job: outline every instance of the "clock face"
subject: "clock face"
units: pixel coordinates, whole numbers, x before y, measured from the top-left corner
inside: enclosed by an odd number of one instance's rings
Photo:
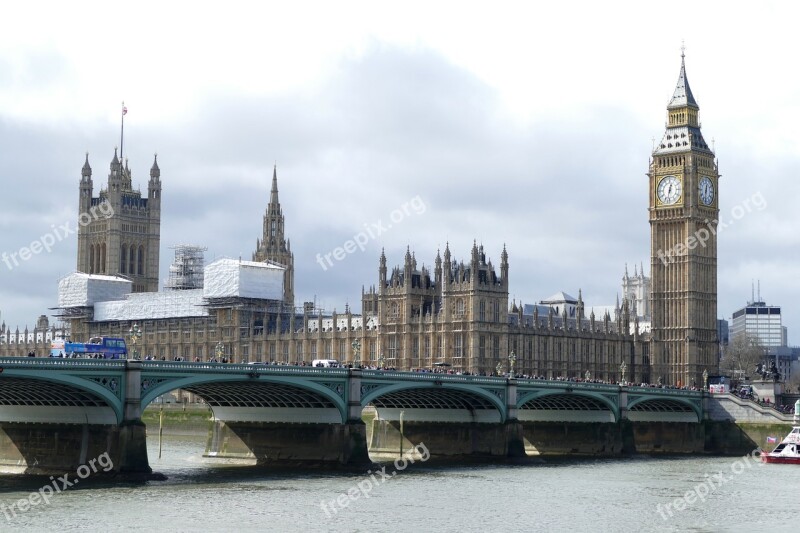
[[[671,205],[676,204],[681,197],[682,193],[682,182],[675,176],[666,176],[658,183],[657,191],[658,199],[665,205]]]
[[[703,205],[711,205],[714,199],[714,186],[712,181],[709,177],[703,176],[699,183],[699,196],[700,200]]]

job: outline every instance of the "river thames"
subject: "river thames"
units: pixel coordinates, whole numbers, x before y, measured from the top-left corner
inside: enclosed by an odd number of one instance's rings
[[[419,462],[400,471],[390,462],[384,472],[276,471],[201,457],[206,438],[197,436],[169,437],[164,440],[162,460],[158,459],[157,438],[149,438],[150,465],[169,480],[121,484],[90,476],[22,512],[18,503],[51,482],[50,477],[0,476],[0,531],[352,531],[363,532],[402,531],[472,532],[501,531],[706,531],[797,531],[797,516],[800,509],[800,468],[788,465],[762,465],[747,457],[632,457],[608,459],[553,460],[529,464],[469,464],[440,466]]]

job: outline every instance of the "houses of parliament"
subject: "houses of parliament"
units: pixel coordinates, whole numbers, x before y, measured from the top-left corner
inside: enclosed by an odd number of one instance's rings
[[[703,139],[698,120],[699,108],[690,88],[682,55],[678,82],[668,106],[665,136],[651,154],[648,172],[649,219],[651,231],[650,331],[642,330],[633,304],[625,297],[612,313],[587,314],[580,290],[577,299],[562,292],[535,305],[508,301],[512,260],[506,248],[499,249],[499,265],[477,241],[460,259],[447,246],[434,257],[432,268],[420,267],[411,248],[392,267],[383,251],[378,259],[376,282],[362,289],[360,315],[346,308],[343,313],[325,312],[308,303],[295,308],[294,259],[279,198],[277,169],[273,169],[270,196],[251,263],[268,263],[283,268],[282,298],[263,298],[243,295],[221,299],[202,298],[198,284],[158,290],[161,199],[160,169],[154,160],[146,198],[131,189],[131,170],[113,155],[106,187],[94,198],[88,155],[80,177],[79,198],[81,213],[100,202],[111,202],[114,214],[81,228],[78,238],[78,275],[130,280],[130,297],[154,299],[150,314],[146,303],[128,316],[101,311],[101,304],[60,305],[57,315],[68,324],[69,335],[76,341],[99,335],[125,336],[136,355],[167,359],[202,360],[224,357],[233,361],[298,362],[325,359],[404,370],[439,366],[458,371],[482,374],[507,371],[512,353],[517,373],[535,376],[660,383],[687,386],[702,384],[702,372],[716,373],[718,365],[716,330],[716,233],[701,246],[690,246],[692,237],[718,216],[718,170],[714,155]],[[13,332],[3,324],[0,355],[24,355],[33,346],[40,356],[47,352],[28,332]]]

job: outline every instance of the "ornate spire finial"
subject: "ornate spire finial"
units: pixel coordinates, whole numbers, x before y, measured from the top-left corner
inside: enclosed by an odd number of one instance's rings
[[[685,42],[682,38],[681,51],[681,55],[682,59],[685,58]]]

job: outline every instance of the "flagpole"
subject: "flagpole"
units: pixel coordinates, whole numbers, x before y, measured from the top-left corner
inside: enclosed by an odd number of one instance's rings
[[[124,101],[122,102],[121,113],[121,129],[120,152],[120,162],[124,161],[123,160],[123,150],[124,128],[124,124],[125,108]]]

